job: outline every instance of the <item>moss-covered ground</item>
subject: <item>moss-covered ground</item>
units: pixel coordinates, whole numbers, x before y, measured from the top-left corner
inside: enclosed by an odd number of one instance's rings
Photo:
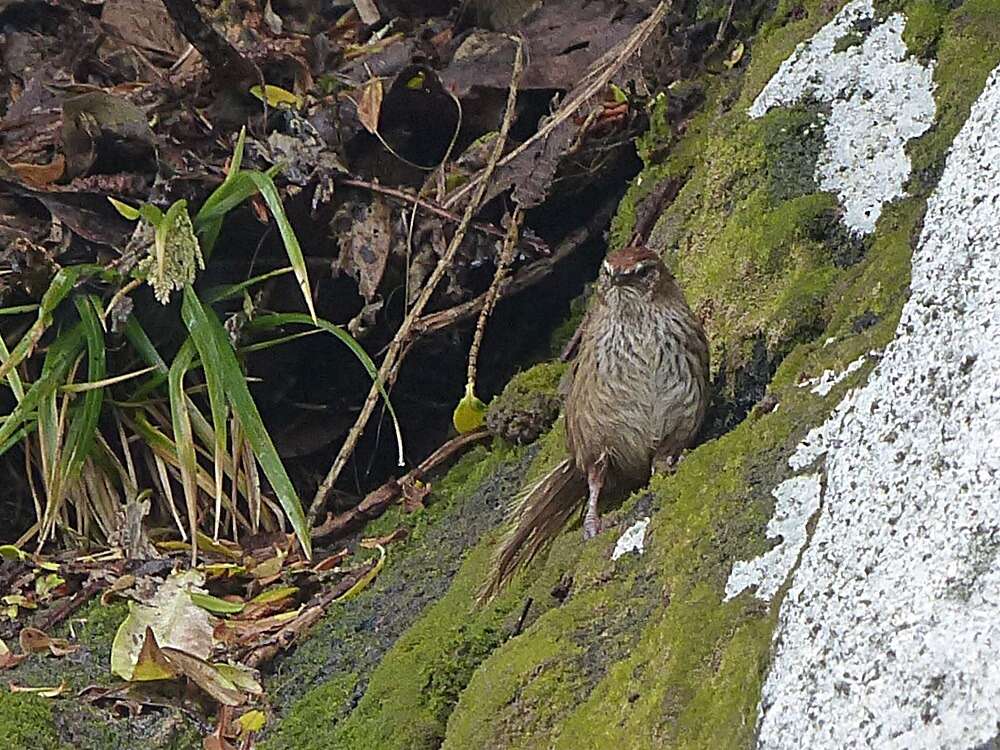
[[[661,98],[640,150],[647,164],[623,202],[611,234],[613,246],[629,238],[638,206],[666,178],[683,182],[675,200],[662,213],[650,238],[676,272],[709,330],[717,382],[736,390],[741,369],[761,367],[778,409],[754,411],[733,429],[690,452],[673,476],[658,476],[607,518],[612,528],[587,545],[573,527],[488,607],[475,604],[508,502],[521,484],[557,461],[563,449],[560,423],[527,450],[498,443],[471,453],[436,484],[427,510],[410,516],[394,509],[365,532],[373,536],[406,525],[412,535],[390,549],[389,563],[376,583],[360,597],[336,608],[310,639],[277,664],[267,683],[274,709],[265,749],[380,750],[558,748],[745,748],[751,745],[779,600],[767,605],[746,592],[726,603],[722,592],[733,561],[755,557],[772,546],[763,533],[773,508],[771,490],[787,476],[786,458],[808,428],[820,424],[845,391],[868,376],[864,367],[822,398],[799,386],[802,380],[844,365],[891,340],[908,290],[910,257],[949,146],[1000,56],[1000,0],[878,0],[879,13],[906,12],[905,41],[914,56],[935,62],[936,124],[907,148],[913,165],[907,198],[885,207],[874,235],[862,241],[841,230],[836,198],[817,191],[812,175],[818,148],[817,107],[808,102],[749,121],[745,109],[795,47],[831,19],[843,3],[826,0],[780,0],[736,21],[747,49],[739,65],[699,77],[704,103],[681,126],[667,121],[668,94]],[[97,708],[81,708],[72,691],[58,700],[0,693],[0,741],[8,748],[139,747]],[[9,676],[21,684],[55,684],[65,679],[76,688],[106,679],[104,643],[117,623],[115,613],[88,611],[89,648],[57,666],[35,657]],[[609,560],[617,533],[641,516],[651,518],[644,553]],[[199,747],[190,727],[182,727],[159,747]],[[551,368],[522,377],[553,387]]]

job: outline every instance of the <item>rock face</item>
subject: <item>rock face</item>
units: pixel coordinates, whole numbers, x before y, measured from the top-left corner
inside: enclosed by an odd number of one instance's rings
[[[739,64],[683,84],[700,92],[698,109],[669,126],[670,95],[659,99],[639,151],[646,162],[615,218],[611,244],[620,245],[663,194],[677,196],[661,208],[652,235],[709,329],[722,425],[735,427],[693,449],[673,476],[659,476],[607,518],[610,529],[588,544],[571,528],[489,607],[475,603],[512,489],[549,468],[564,451],[561,421],[528,449],[498,443],[468,457],[436,484],[424,516],[388,515],[372,534],[409,524],[412,537],[393,550],[377,583],[332,615],[270,678],[275,714],[264,747],[273,750],[566,749],[945,747],[990,746],[1000,723],[1000,489],[1000,347],[1000,134],[1000,0],[781,0],[758,3]],[[47,714],[34,699],[0,696],[0,739],[18,716]],[[550,365],[520,378],[550,395],[558,374]],[[71,737],[58,705],[54,725],[37,736]],[[705,1],[700,15],[725,15],[730,3]],[[768,407],[725,409],[759,399],[765,383]]]
[[[706,103],[685,124],[683,137],[656,127],[640,146],[647,164],[617,216],[613,241],[628,238],[634,217],[666,179],[684,183],[652,231],[696,307],[707,319],[723,399],[741,399],[740,381],[767,382],[772,409],[757,409],[730,432],[693,450],[674,477],[657,477],[610,518],[615,528],[584,546],[573,528],[491,608],[477,608],[461,588],[483,573],[496,534],[479,545],[459,574],[447,603],[469,613],[460,627],[430,610],[418,626],[439,639],[403,639],[384,655],[357,706],[310,747],[526,748],[969,747],[992,740],[1000,717],[1000,682],[995,668],[1000,599],[1000,493],[996,492],[999,353],[994,343],[1000,288],[999,137],[991,126],[999,106],[1000,1],[970,0],[953,8],[930,0],[834,3],[819,1],[780,4],[753,37],[746,69],[701,81]],[[529,476],[550,466],[562,447],[558,422],[531,466]],[[437,665],[412,678],[391,665],[414,663]],[[298,704],[287,710],[288,721],[316,720]],[[451,680],[447,693],[436,692],[444,663]]]
[[[1000,675],[995,662],[1000,641],[1000,375],[1000,134],[1000,70],[996,70],[952,146],[942,178],[929,201],[924,226],[914,257],[910,301],[905,305],[897,333],[864,386],[848,394],[823,426],[811,432],[799,449],[820,464],[824,482],[798,488],[802,507],[820,506],[816,525],[780,611],[774,662],[763,689],[759,746],[766,748],[873,746],[926,747],[973,747],[996,737],[1000,723]]]

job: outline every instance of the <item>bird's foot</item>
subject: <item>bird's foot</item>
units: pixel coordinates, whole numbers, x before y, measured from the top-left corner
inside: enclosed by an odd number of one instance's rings
[[[599,535],[603,529],[603,525],[599,516],[595,516],[587,515],[584,520],[583,527],[583,534],[585,542]]]

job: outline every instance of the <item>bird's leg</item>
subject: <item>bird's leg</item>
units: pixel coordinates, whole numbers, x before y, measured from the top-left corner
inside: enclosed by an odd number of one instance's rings
[[[588,503],[583,525],[584,531],[584,539],[588,540],[596,536],[601,530],[600,518],[598,514],[598,502],[605,480],[607,464],[607,454],[602,453],[598,460],[587,469],[587,477],[589,490]]]

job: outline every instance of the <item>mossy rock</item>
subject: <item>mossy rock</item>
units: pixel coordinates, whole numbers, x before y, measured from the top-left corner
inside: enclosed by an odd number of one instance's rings
[[[537,365],[514,376],[501,393],[490,403],[486,417],[486,423],[491,433],[517,445],[525,445],[535,441],[539,436],[552,427],[559,414],[561,406],[561,396],[559,392],[559,384],[567,369],[565,363],[551,362]]]
[[[1000,1],[971,0],[940,15],[934,2],[900,0],[895,9],[914,13],[906,38],[914,55],[935,54],[936,125],[907,147],[913,166],[907,197],[886,205],[873,235],[863,240],[843,230],[836,197],[818,190],[813,177],[819,144],[814,132],[824,110],[808,102],[749,121],[745,110],[785,58],[837,12],[840,4],[820,0],[782,0],[759,17],[746,65],[697,81],[705,101],[677,133],[654,109],[654,127],[640,145],[647,165],[623,201],[612,232],[613,246],[629,239],[638,206],[666,179],[684,180],[676,199],[660,216],[651,239],[673,267],[710,332],[714,373],[725,403],[734,404],[742,371],[755,370],[755,399],[767,389],[773,410],[750,411],[750,400],[719,436],[692,450],[672,477],[659,476],[606,518],[608,531],[586,545],[571,527],[486,609],[473,602],[502,529],[491,530],[467,553],[448,590],[384,653],[356,703],[326,746],[340,748],[519,748],[744,748],[753,746],[758,704],[783,590],[770,604],[748,592],[725,601],[725,585],[733,563],[763,554],[775,544],[764,533],[775,504],[770,492],[788,476],[787,457],[809,429],[822,423],[844,392],[867,378],[868,364],[821,397],[799,384],[829,369],[836,370],[891,341],[908,291],[910,255],[945,154],[1000,54]],[[610,559],[615,540],[623,528],[649,517],[644,553]],[[558,421],[522,479],[527,484],[564,454]],[[557,369],[537,368],[509,388],[511,402],[555,386]]]

